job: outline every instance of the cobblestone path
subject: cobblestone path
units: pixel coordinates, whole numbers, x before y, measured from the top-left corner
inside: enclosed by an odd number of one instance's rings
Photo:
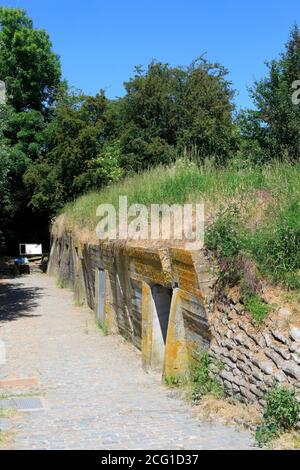
[[[145,373],[142,369],[140,353],[119,337],[104,336],[95,324],[92,313],[86,308],[74,306],[71,292],[57,287],[55,281],[45,275],[34,274],[27,277],[0,281],[0,339],[6,343],[7,360],[5,365],[0,365],[0,380],[18,379],[33,379],[25,386],[9,390],[13,394],[42,397],[44,409],[22,413],[11,421],[16,432],[14,448],[19,449],[224,449],[245,449],[253,446],[252,437],[248,432],[221,425],[215,425],[197,420],[193,415],[190,407],[177,398],[172,397],[170,390],[163,386],[158,375]],[[2,420],[2,425],[8,427],[7,420]]]

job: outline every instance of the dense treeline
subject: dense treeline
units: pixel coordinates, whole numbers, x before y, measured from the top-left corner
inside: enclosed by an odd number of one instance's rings
[[[47,32],[36,28],[22,9],[0,8],[0,77],[6,86],[6,103],[0,106],[0,246],[2,250],[14,248],[14,243],[23,241],[26,236],[32,241],[40,239],[47,231],[49,221],[63,204],[85,192],[101,188],[131,173],[161,164],[167,164],[184,155],[199,162],[211,159],[218,165],[225,165],[234,158],[245,164],[260,164],[274,158],[298,160],[300,147],[300,108],[292,103],[292,83],[300,77],[300,34],[296,25],[292,30],[288,43],[279,58],[268,64],[269,70],[267,78],[255,83],[251,92],[257,109],[236,114],[233,102],[234,94],[226,69],[221,64],[209,62],[205,57],[200,57],[187,67],[174,67],[153,60],[145,70],[137,66],[132,77],[125,84],[125,96],[110,101],[101,90],[94,98],[74,90],[61,78],[60,58],[54,53]]]

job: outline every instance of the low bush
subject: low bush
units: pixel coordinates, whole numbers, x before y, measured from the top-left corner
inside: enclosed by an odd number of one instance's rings
[[[250,312],[257,321],[261,322],[267,315],[270,309],[261,296],[261,278],[267,278],[271,282],[277,284],[279,283],[288,288],[295,289],[300,289],[300,203],[295,200],[291,202],[286,202],[274,212],[274,207],[270,207],[264,219],[253,227],[246,229],[247,222],[241,214],[242,210],[236,205],[230,205],[225,209],[221,209],[213,222],[206,232],[206,245],[213,252],[217,259],[221,270],[221,284],[235,285],[240,282],[242,294],[246,309]]]
[[[300,205],[298,199],[286,204],[277,212],[277,216],[274,221],[268,220],[264,226],[254,236],[253,251],[260,265],[262,272],[275,282],[280,282],[285,284],[289,287],[299,289],[300,287],[300,276],[299,272],[300,268]]]
[[[263,447],[267,445],[278,437],[278,432],[275,425],[273,424],[267,424],[263,423],[262,425],[258,426],[256,430],[255,437],[257,443],[259,447]]]
[[[270,310],[271,307],[262,299],[260,295],[256,294],[251,294],[246,296],[244,300],[244,304],[247,311],[251,313],[254,319],[259,323],[263,322],[263,321],[268,314]]]
[[[281,432],[293,429],[296,425],[298,421],[298,415],[300,411],[300,407],[295,396],[295,391],[286,388],[274,387],[266,396],[266,405],[265,410],[263,416],[265,422],[270,424],[274,424],[279,432]]]
[[[267,393],[265,398],[266,402],[262,424],[257,428],[256,435],[256,439],[259,445],[262,446],[267,444],[282,433],[295,429],[299,418],[300,406],[296,398],[294,390],[289,389],[282,387],[274,387],[271,391]]]
[[[172,387],[178,387],[188,385],[191,390],[188,394],[189,398],[195,403],[199,403],[203,397],[209,394],[219,398],[223,397],[223,390],[219,382],[211,370],[212,363],[216,367],[221,370],[224,366],[221,362],[213,359],[208,353],[201,350],[197,352],[197,358],[195,363],[191,366],[189,374],[178,376],[168,375],[164,376],[164,381],[167,386]]]
[[[179,376],[167,375],[165,376],[164,377],[164,381],[167,386],[179,387],[179,386],[187,384],[189,382],[189,378],[186,376]]]
[[[206,236],[206,244],[209,249],[216,252],[218,256],[224,259],[235,257],[240,251],[242,247],[242,238],[240,226],[241,221],[239,209],[237,205],[230,205],[229,207],[220,209],[217,217],[213,224],[207,229]]]
[[[223,394],[223,390],[221,385],[211,371],[210,367],[212,363],[220,368],[222,367],[222,364],[216,364],[214,360],[210,357],[208,353],[200,351],[198,354],[197,363],[193,365],[191,372],[192,394],[192,399],[195,403],[199,403],[201,401],[202,397],[208,394],[212,394],[220,398]]]

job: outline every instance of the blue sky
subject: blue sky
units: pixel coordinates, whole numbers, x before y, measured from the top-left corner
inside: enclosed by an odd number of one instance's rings
[[[45,28],[50,34],[55,50],[61,57],[64,76],[70,84],[89,94],[94,94],[103,87],[109,97],[121,96],[124,92],[123,84],[131,75],[136,64],[147,65],[153,58],[174,65],[187,65],[195,58],[205,52],[210,60],[219,61],[230,70],[230,78],[238,94],[236,101],[238,107],[247,107],[252,105],[246,88],[253,83],[254,79],[262,77],[265,73],[264,61],[276,57],[286,42],[291,25],[296,21],[300,22],[299,0],[214,0],[85,0],[6,0],[2,5],[24,8],[33,19],[36,27]]]

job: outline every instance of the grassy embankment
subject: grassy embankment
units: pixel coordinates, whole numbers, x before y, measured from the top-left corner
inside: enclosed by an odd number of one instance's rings
[[[246,289],[255,294],[258,289],[257,280],[264,277],[274,283],[281,283],[287,288],[300,289],[300,165],[275,162],[268,166],[252,168],[244,168],[232,166],[225,168],[217,168],[208,164],[198,167],[190,162],[180,161],[170,168],[158,168],[124,180],[120,183],[107,188],[98,193],[94,192],[83,196],[64,207],[64,228],[70,230],[89,230],[94,233],[97,221],[95,208],[102,203],[112,203],[117,209],[119,195],[127,195],[129,204],[138,203],[147,205],[164,203],[168,204],[205,201],[207,226],[206,231],[206,243],[219,259],[226,278],[231,282],[239,281],[242,270],[246,276]],[[248,299],[250,307],[260,309],[255,304],[258,300],[253,296]]]

